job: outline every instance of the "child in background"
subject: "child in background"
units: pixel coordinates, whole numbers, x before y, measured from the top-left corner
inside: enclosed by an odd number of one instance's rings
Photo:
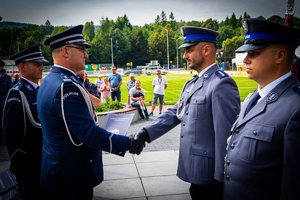
[[[141,92],[141,88],[139,87],[137,88],[136,89],[136,93],[134,93],[133,97],[137,98],[142,97],[139,101],[136,101],[139,103],[142,110],[145,110],[145,105],[143,101],[144,97],[144,96]]]
[[[104,80],[103,78],[104,82],[100,87],[101,97],[102,103],[106,103],[106,97],[110,98],[110,87],[108,83],[108,78],[104,78]]]

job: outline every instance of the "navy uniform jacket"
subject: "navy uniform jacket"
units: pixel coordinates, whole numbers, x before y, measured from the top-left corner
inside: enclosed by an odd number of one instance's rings
[[[1,74],[3,75],[0,75],[0,105],[2,108],[3,104],[4,98],[7,93],[12,87],[13,86],[12,83],[11,77],[5,74]]]
[[[43,141],[42,129],[37,127],[32,124],[28,117],[28,113],[24,109],[22,100],[19,91],[23,92],[28,102],[34,121],[39,123],[36,100],[37,96],[37,91],[29,82],[22,78],[21,78],[19,82],[13,87],[5,98],[6,99],[5,106],[3,110],[4,117],[3,122],[3,131],[4,139],[11,161],[11,171],[18,176],[17,177],[22,179],[22,184],[30,183],[32,181],[39,183],[39,177],[41,164],[42,152],[42,139]]]
[[[150,136],[151,142],[167,132],[180,123],[181,123],[180,148],[177,176],[184,181],[201,185],[210,184],[214,183],[214,179],[223,182],[224,176],[224,157],[226,153],[226,142],[231,127],[240,109],[240,99],[238,89],[234,80],[222,71],[220,71],[217,64],[215,64],[205,72],[196,82],[191,92],[189,89],[193,83],[193,79],[188,81],[183,88],[180,100],[183,101],[182,108],[185,107],[185,111],[182,122],[177,118],[176,113],[177,109],[180,104],[179,102],[156,119],[149,125],[145,126]]]
[[[98,94],[97,86],[93,83],[90,82],[86,80],[84,81],[84,85],[88,92],[94,96],[98,98],[100,98]]]
[[[51,72],[45,78],[42,83],[37,97],[38,111],[44,135],[41,174],[41,184],[44,189],[52,193],[56,193],[57,186],[66,191],[71,191],[88,190],[102,182],[103,178],[102,150],[122,156],[124,155],[129,146],[129,138],[125,136],[117,135],[110,133],[96,125],[88,110],[88,108],[78,87],[72,82],[70,78],[76,81],[83,87],[81,83],[74,76],[70,71],[54,66]],[[72,144],[68,134],[62,117],[61,96],[61,84],[64,83],[63,89],[64,111],[66,121],[73,140],[77,144],[84,143],[79,147]]]
[[[285,200],[296,199],[300,199],[300,195],[299,191],[300,187],[300,161],[299,157],[300,149],[300,84],[292,74],[277,86],[264,98],[255,105],[243,119],[243,117],[248,103],[245,103],[237,120],[232,127],[232,136],[228,147],[225,172],[224,189],[224,200],[241,199],[257,200],[262,199],[266,200],[270,199],[274,200],[279,199]]]

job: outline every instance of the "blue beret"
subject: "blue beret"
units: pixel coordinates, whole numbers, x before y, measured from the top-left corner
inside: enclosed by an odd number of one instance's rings
[[[192,26],[182,26],[181,29],[182,36],[184,37],[184,43],[178,48],[184,48],[186,47],[195,45],[200,42],[212,42],[216,43],[216,38],[218,37],[219,33],[216,31],[205,28],[196,27]]]
[[[48,63],[48,61],[43,57],[42,50],[42,44],[36,44],[15,54],[11,56],[10,57],[11,60],[14,60],[16,65],[18,65],[21,63],[27,62],[28,61],[33,62],[37,62]]]
[[[91,46],[91,45],[87,43],[82,34],[83,25],[79,25],[77,26],[76,26],[67,30],[57,34],[49,38],[44,41],[44,45],[50,46],[52,51],[57,48],[61,47],[68,44],[72,44],[83,45],[87,48],[90,48]]]
[[[1,59],[0,62],[0,66],[5,66],[5,64]]]
[[[250,18],[241,21],[241,22],[245,35],[245,41],[243,46],[239,47],[236,51],[237,53],[242,52],[250,51],[262,48],[269,45],[273,43],[284,44],[296,48],[297,44],[297,40],[300,36],[300,31],[299,29],[283,25],[270,21],[262,19]]]

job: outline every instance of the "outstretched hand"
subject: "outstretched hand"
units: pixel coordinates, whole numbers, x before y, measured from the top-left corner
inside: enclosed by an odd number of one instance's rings
[[[145,148],[145,141],[141,139],[137,138],[136,140],[135,138],[135,134],[134,136],[133,134],[129,136],[130,142],[129,148],[128,149],[130,153],[139,155],[143,149],[144,146]]]

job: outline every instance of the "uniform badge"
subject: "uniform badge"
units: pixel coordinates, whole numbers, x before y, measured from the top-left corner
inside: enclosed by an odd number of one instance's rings
[[[182,100],[179,104],[179,108],[181,108],[183,104]]]
[[[203,76],[205,78],[207,78],[209,76],[206,72]]]
[[[242,26],[245,34],[248,33],[249,30],[247,21],[245,20],[242,21]]]
[[[39,46],[39,50],[41,53],[42,49],[42,46],[40,44]]]
[[[181,33],[183,37],[184,35],[184,31],[182,27],[181,28]]]
[[[27,89],[33,91],[32,87],[29,85],[25,85]]]
[[[60,76],[63,81],[66,82],[71,82],[71,79],[67,76],[65,74],[61,74]]]
[[[268,95],[266,102],[267,100],[267,103],[272,102],[278,99],[279,95],[277,92],[273,91]]]

